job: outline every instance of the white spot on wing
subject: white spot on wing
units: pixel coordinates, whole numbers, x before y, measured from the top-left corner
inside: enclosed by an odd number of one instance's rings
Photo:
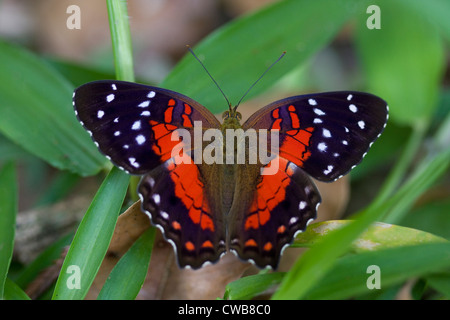
[[[114,91],[118,89],[117,88],[115,84],[112,84],[111,86]]]
[[[325,115],[325,111],[324,113],[321,109],[315,108],[313,109],[314,113],[315,113],[320,116]]]
[[[140,166],[140,164],[136,162],[136,159],[132,157],[131,157],[127,160],[129,160],[130,164],[131,165],[136,168],[139,168]]]
[[[138,105],[138,107],[145,108],[149,106],[150,102],[151,101],[147,100],[143,102]]]
[[[165,220],[168,220],[169,218],[169,214],[167,212],[163,211],[160,212],[162,218]]]
[[[351,95],[350,93],[347,97],[347,100],[350,101],[353,97],[352,93]]]
[[[323,123],[322,119],[318,118],[315,118],[313,121],[313,123],[318,124],[319,123]]]
[[[299,205],[299,209],[301,210],[305,209],[307,204],[306,201],[300,201]]]
[[[317,104],[316,100],[312,99],[309,99],[308,102],[310,105],[317,105]]]
[[[148,98],[152,98],[157,94],[153,91],[150,91],[147,96]]]
[[[152,199],[153,197],[154,202],[158,205],[160,204],[160,201],[161,199],[159,194],[153,194]]]
[[[327,129],[324,128],[323,131],[323,136],[327,138],[330,138],[331,136],[331,132]]]
[[[354,113],[355,113],[359,110],[358,109],[354,104],[350,104],[349,106],[349,110],[353,112]]]
[[[331,165],[329,165],[325,171],[324,169],[323,173],[326,175],[330,174],[334,167]]]
[[[145,144],[146,138],[142,135],[138,135],[136,138],[136,142],[140,145],[142,145],[144,142]]]
[[[139,121],[135,121],[132,126],[132,130],[137,130],[141,129],[141,121],[137,120]]]
[[[289,224],[291,225],[295,224],[298,220],[298,217],[293,217],[289,220]]]
[[[319,151],[324,152],[327,150],[327,144],[323,142],[322,142],[318,144],[317,147],[319,150]]]
[[[361,120],[358,122],[358,126],[362,129],[366,128],[365,127],[365,122]]]
[[[97,118],[100,119],[104,116],[105,112],[103,110],[99,110],[97,113]]]
[[[114,100],[115,96],[114,94],[109,94],[106,98],[106,100],[108,103]]]

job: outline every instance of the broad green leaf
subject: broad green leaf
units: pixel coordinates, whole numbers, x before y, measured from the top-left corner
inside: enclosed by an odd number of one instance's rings
[[[367,285],[367,281],[376,281],[368,277],[379,271],[380,279],[380,288],[383,289],[406,280],[413,277],[419,277],[439,271],[450,267],[450,243],[445,243],[421,244],[420,245],[400,247],[377,251],[360,253],[356,255],[350,255],[342,258],[337,261],[332,270],[306,294],[306,298],[311,299],[347,299],[357,295],[370,293],[370,290]],[[377,271],[368,269],[369,266],[374,266],[379,269]]]
[[[306,62],[312,55],[328,44],[341,28],[346,21],[358,10],[365,10],[361,4],[348,5],[347,1],[339,0],[320,0],[316,1],[300,0],[289,0],[277,2],[251,14],[237,19],[212,33],[193,49],[221,87],[232,104],[236,104],[243,94],[268,67],[286,50],[286,55],[252,90],[247,98],[257,94],[268,88],[283,75]],[[228,107],[226,103],[218,90],[197,61],[188,53],[177,65],[161,85],[166,88],[177,91],[187,95],[200,102],[213,112],[222,111]]]
[[[13,253],[15,230],[15,223],[17,211],[17,197],[18,188],[16,180],[16,171],[13,163],[9,162],[0,169],[0,300],[3,299],[4,287]]]
[[[16,284],[11,280],[7,277],[5,285],[4,296],[3,298],[6,300],[30,300],[30,297]]]
[[[130,300],[135,299],[141,288],[147,275],[153,244],[155,232],[155,228],[151,227],[145,233],[140,236],[127,252],[123,255],[109,275],[97,298],[101,300]]]
[[[103,182],[79,226],[61,269],[52,299],[83,299],[95,277],[109,245],[122,204],[127,190],[129,179],[128,175],[114,167]]]
[[[437,236],[430,233],[419,230],[391,224],[377,222],[373,224],[354,241],[351,248],[355,252],[371,251],[395,247],[436,242],[446,242],[446,239]],[[315,243],[320,242],[322,238],[334,230],[339,229],[347,225],[351,222],[347,220],[331,220],[329,221],[315,223],[309,226],[306,231],[298,235],[292,245],[293,247],[311,246]]]
[[[367,74],[368,86],[372,92],[384,98],[389,104],[391,118],[403,124],[424,126],[429,121],[436,106],[440,84],[444,68],[444,54],[442,42],[436,27],[423,17],[421,13],[411,9],[409,3],[380,0],[376,2],[381,11],[381,29],[368,29],[364,23],[368,15],[362,15],[357,34],[356,42],[363,66]]]
[[[84,176],[94,174],[99,171],[106,161],[104,157],[100,154],[87,133],[78,122],[74,113],[71,100],[74,87],[63,77],[47,64],[30,52],[22,48],[0,41],[0,131],[7,137],[31,153],[43,159],[56,168],[69,170]]]
[[[448,243],[445,239],[441,238],[429,233],[414,229],[382,223],[374,223],[352,243],[352,251],[359,254],[360,253],[376,251],[382,255],[385,249],[403,247],[422,244],[433,243]],[[248,299],[262,293],[269,288],[281,282],[285,273],[271,273],[245,277],[230,283],[227,287],[224,298],[233,300],[238,299]],[[314,223],[309,226],[306,231],[298,235],[291,247],[309,247],[322,240],[326,235],[334,230],[338,229],[350,224],[351,221],[341,220]],[[344,279],[349,276],[343,272],[340,274]]]
[[[233,300],[241,300],[250,299],[260,294],[269,289],[275,285],[280,283],[285,273],[281,272],[272,272],[274,273],[269,273],[253,275],[244,277],[232,282],[227,285],[225,290],[224,299]]]

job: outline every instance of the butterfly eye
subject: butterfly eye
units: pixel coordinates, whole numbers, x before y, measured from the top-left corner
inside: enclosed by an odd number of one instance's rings
[[[231,116],[230,115],[229,111],[225,111],[222,115],[222,119],[227,119]]]
[[[236,113],[236,119],[240,121],[241,119],[242,121],[242,117],[241,113],[237,112]]]

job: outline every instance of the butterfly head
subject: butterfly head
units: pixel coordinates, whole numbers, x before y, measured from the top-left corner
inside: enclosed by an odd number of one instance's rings
[[[231,103],[229,106],[229,110],[224,112],[222,115],[222,119],[225,121],[230,121],[230,119],[236,120],[239,122],[242,118],[242,117],[241,113],[237,111],[238,104],[234,107],[231,107]]]

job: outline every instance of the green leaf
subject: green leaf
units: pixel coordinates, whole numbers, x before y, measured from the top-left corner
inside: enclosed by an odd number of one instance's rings
[[[114,56],[116,76],[117,80],[132,81],[135,79],[133,67],[132,42],[128,18],[127,2],[120,0],[107,0],[107,5],[110,31],[111,33],[112,45]]]
[[[286,50],[286,55],[275,67],[271,69],[250,93],[248,98],[262,92],[268,88],[283,75],[306,62],[315,53],[329,43],[341,28],[344,23],[353,15],[356,10],[362,9],[361,4],[353,4],[349,6],[345,0],[322,0],[318,1],[298,0],[286,0],[277,2],[251,14],[235,20],[212,33],[197,46],[194,50],[232,103],[237,103],[244,93],[265,70],[269,66]],[[187,54],[163,82],[161,86],[183,93],[200,102],[213,112],[219,112],[228,107],[220,93],[199,64],[191,55]]]
[[[352,251],[356,253],[372,252],[377,251],[381,256],[386,249],[433,243],[448,243],[445,239],[441,238],[429,233],[414,229],[382,223],[374,223],[352,243]],[[245,277],[235,281],[227,285],[224,298],[233,300],[242,299],[250,299],[281,282],[285,273],[271,273]],[[351,221],[341,220],[314,223],[309,226],[306,231],[298,235],[291,247],[309,247],[320,241],[329,233],[350,224]],[[337,279],[335,280],[340,283],[344,282],[352,272],[345,273],[347,267],[343,267],[340,275],[345,280]],[[338,294],[330,290],[327,294]],[[346,260],[337,260],[338,264]],[[333,290],[340,290],[334,286]],[[333,274],[336,270],[333,267]],[[368,277],[366,273],[363,274]]]
[[[444,71],[444,54],[442,41],[435,26],[423,17],[422,13],[410,8],[409,3],[393,1],[381,1],[376,2],[381,11],[381,30],[371,30],[366,27],[367,14],[361,16],[358,26],[356,42],[363,66],[367,73],[368,85],[372,92],[381,96],[389,103],[391,118],[400,123],[414,126],[419,125],[423,127],[430,119],[437,105],[439,86]]]
[[[17,191],[16,172],[14,164],[11,162],[3,166],[0,172],[0,300],[4,299],[4,287],[13,253],[15,229],[15,223],[17,211]]]
[[[412,277],[420,277],[450,267],[450,243],[442,243],[424,244],[413,246],[407,246],[346,256],[338,260],[331,271],[306,294],[306,298],[311,299],[344,299],[353,297],[357,295],[369,293],[371,291],[367,286],[368,279],[375,271],[368,272],[368,266],[379,266],[381,289],[385,289],[392,285],[400,283]]]
[[[7,277],[5,285],[4,296],[3,298],[6,300],[31,300],[29,296],[16,284],[11,280]]]
[[[122,204],[125,196],[129,181],[129,176],[118,169],[114,167],[101,185],[89,208],[81,222],[65,259],[59,275],[53,296],[53,299],[83,299],[86,294],[96,275],[109,245]]]
[[[46,63],[31,53],[19,47],[0,41],[0,104],[0,131],[7,137],[31,153],[43,159],[56,168],[70,170],[83,176],[92,175],[99,171],[106,161],[104,157],[100,154],[87,133],[76,120],[71,102],[73,87],[70,83]]]
[[[385,249],[395,247],[436,242],[446,242],[446,239],[437,236],[430,233],[419,230],[391,224],[377,222],[373,224],[354,241],[351,248],[355,252],[361,252]],[[294,247],[308,247],[320,241],[325,236],[334,230],[339,229],[352,223],[347,220],[331,220],[329,221],[315,223],[309,226],[306,231],[298,235],[292,245]]]
[[[122,257],[111,272],[100,292],[97,299],[104,300],[130,300],[135,299],[141,288],[145,280],[147,273],[151,256],[155,232],[155,228],[151,227],[146,232],[141,235],[126,253]]]
[[[227,285],[225,290],[224,299],[235,300],[240,300],[251,299],[257,295],[262,293],[277,284],[280,283],[285,273],[281,272],[272,272],[274,273],[260,274],[247,276],[232,282]]]

